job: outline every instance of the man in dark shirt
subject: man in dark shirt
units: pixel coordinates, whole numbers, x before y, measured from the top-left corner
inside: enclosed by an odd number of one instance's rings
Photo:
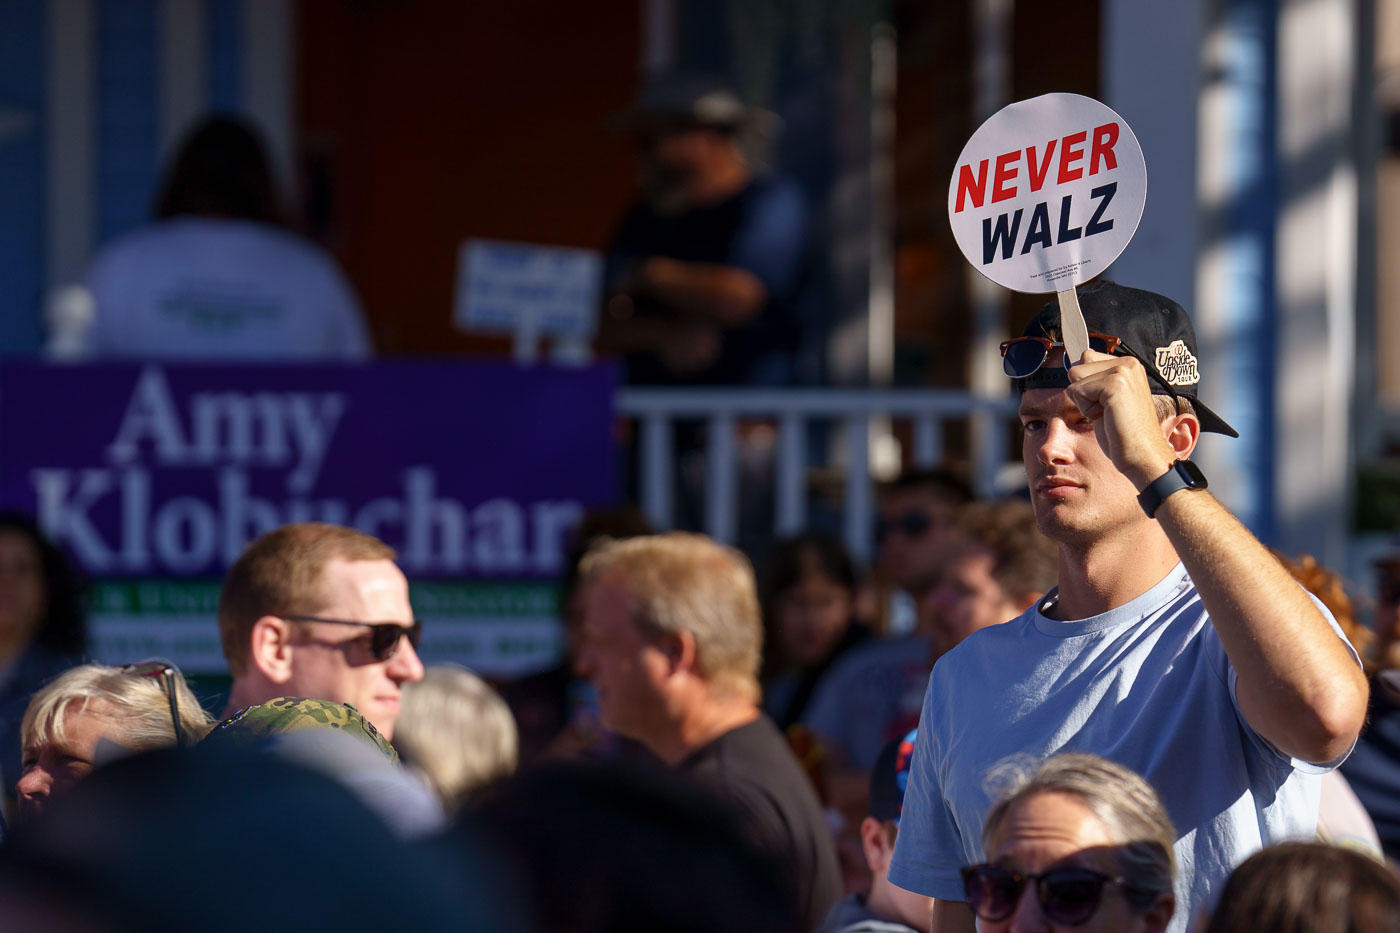
[[[673,73],[651,81],[625,119],[636,140],[642,171],[640,197],[624,217],[608,255],[608,301],[600,326],[600,347],[625,355],[629,384],[784,385],[794,377],[804,320],[814,314],[806,201],[792,180],[754,174],[738,139],[754,115],[732,92],[711,78]]]
[[[842,891],[833,843],[816,795],[780,733],[760,711],[757,678],[763,633],[752,570],[743,556],[700,535],[673,533],[605,543],[589,553],[581,568],[585,580],[583,640],[577,668],[595,683],[604,724],[645,744],[665,765],[687,775],[736,808],[755,841],[774,858],[792,888],[806,930],[816,928]]]

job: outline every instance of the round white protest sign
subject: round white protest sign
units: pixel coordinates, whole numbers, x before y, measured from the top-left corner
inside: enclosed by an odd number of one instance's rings
[[[1097,100],[1076,94],[1056,93],[1010,104],[989,118],[972,136],[960,155],[950,184],[948,210],[954,236],[968,261],[991,280],[1014,291],[1035,293],[1065,291],[1100,274],[1125,249],[1139,223],[1146,197],[1146,169],[1142,151],[1131,129],[1117,113]]]

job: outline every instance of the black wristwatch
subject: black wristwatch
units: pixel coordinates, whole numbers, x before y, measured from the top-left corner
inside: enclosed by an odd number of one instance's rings
[[[1167,497],[1183,489],[1208,489],[1208,481],[1199,468],[1190,460],[1177,459],[1163,475],[1150,483],[1137,497],[1139,504],[1149,518],[1154,518],[1156,510]]]

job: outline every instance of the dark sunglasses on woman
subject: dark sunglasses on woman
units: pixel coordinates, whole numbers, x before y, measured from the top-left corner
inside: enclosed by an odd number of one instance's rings
[[[1091,869],[1075,867],[1058,868],[1041,874],[1024,874],[987,864],[981,864],[962,869],[965,897],[979,918],[990,921],[1004,920],[1014,913],[1026,885],[1033,882],[1043,915],[1056,924],[1076,926],[1087,922],[1098,909],[1105,886],[1116,885],[1124,888],[1134,909],[1145,910],[1156,897],[1155,893],[1132,885],[1127,879],[1111,876]]]

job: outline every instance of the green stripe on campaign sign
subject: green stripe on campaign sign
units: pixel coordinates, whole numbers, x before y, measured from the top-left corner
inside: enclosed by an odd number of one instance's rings
[[[512,617],[557,618],[559,609],[556,586],[551,583],[487,582],[475,581],[459,583],[439,582],[410,584],[410,598],[416,614],[424,619],[445,618],[468,621],[475,617],[488,617],[495,620]],[[95,583],[92,610],[96,614],[175,616],[212,619],[216,617],[221,581],[204,579],[184,580],[105,580]]]

